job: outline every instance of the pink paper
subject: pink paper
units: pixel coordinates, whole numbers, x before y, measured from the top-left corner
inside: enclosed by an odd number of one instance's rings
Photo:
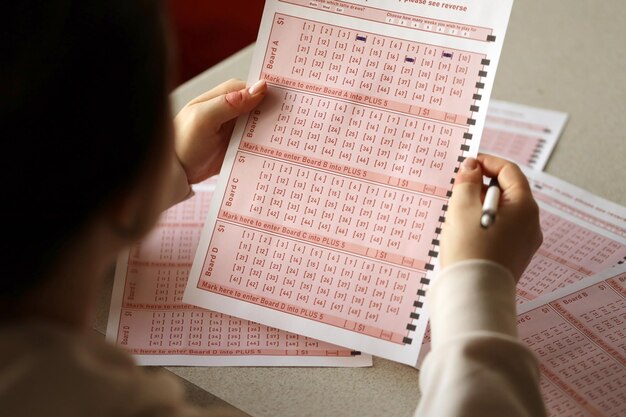
[[[604,271],[616,265],[626,262],[626,208],[601,198],[545,173],[529,169],[524,170],[531,185],[534,196],[540,207],[540,220],[544,241],[517,284],[517,303],[521,305],[590,276]],[[420,357],[419,364],[430,349],[430,335],[428,331],[424,338],[424,345]]]
[[[213,192],[214,183],[195,188],[195,196],[165,212],[154,230],[144,239],[119,257],[107,334],[108,339],[134,354],[139,363],[146,365],[253,366],[371,366],[371,358],[354,351],[306,337],[272,328],[246,320],[184,304],[182,298],[189,271]]]
[[[520,338],[534,351],[540,361],[542,393],[550,415],[591,416],[595,417],[608,416],[616,417],[626,415],[626,327],[626,265],[584,279],[577,283],[519,307],[518,326]]]
[[[480,145],[480,152],[494,154],[506,158],[520,164],[539,170],[543,170],[559,138],[567,120],[567,114],[556,111],[543,109],[495,100],[491,100]]]
[[[533,190],[533,194],[541,209],[540,218],[544,241],[520,280],[518,287],[518,297],[520,302],[527,301],[579,280],[587,276],[601,272],[626,259],[626,209],[546,174],[529,170],[525,171]]]
[[[185,301],[248,319],[414,365],[426,322],[423,312],[425,294],[437,262],[440,229],[456,172],[464,156],[475,155],[512,2],[485,1],[490,7],[472,7],[475,2],[462,1],[466,10],[449,10],[390,2],[385,13],[366,2],[309,2],[267,1],[249,81],[264,79],[269,83],[268,93],[261,105],[237,123],[216,192],[219,196],[211,208],[185,292]]]

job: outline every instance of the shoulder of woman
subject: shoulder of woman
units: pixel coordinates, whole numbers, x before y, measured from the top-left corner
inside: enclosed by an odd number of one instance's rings
[[[148,371],[135,365],[131,356],[121,349],[106,342],[102,336],[92,331],[82,334],[51,324],[41,323],[28,323],[0,327],[0,409],[7,411],[7,415],[22,416],[49,415],[51,409],[58,415],[123,416],[198,416],[197,411],[185,404],[183,387],[170,375],[162,371]]]

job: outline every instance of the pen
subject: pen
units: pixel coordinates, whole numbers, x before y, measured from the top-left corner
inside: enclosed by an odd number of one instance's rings
[[[486,229],[492,224],[494,223],[501,192],[497,179],[498,178],[493,177],[490,182],[485,196],[483,205],[482,212],[480,220],[481,226]]]

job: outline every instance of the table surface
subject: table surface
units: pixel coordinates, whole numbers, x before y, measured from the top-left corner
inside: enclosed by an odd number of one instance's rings
[[[567,126],[545,170],[551,174],[619,204],[626,205],[626,172],[624,168],[626,148],[626,50],[622,43],[626,38],[626,3],[621,0],[594,2],[587,0],[518,0],[514,5],[495,84],[492,98],[567,112],[570,116]],[[172,372],[253,416],[411,416],[419,400],[418,371],[410,367],[374,357],[374,366],[370,368],[349,369],[341,368],[227,368],[169,367]],[[252,45],[178,88],[172,95],[174,111],[180,109],[184,103],[212,86],[233,77],[246,79],[253,49]],[[108,308],[109,286],[103,292],[101,307],[98,312],[97,327],[103,329]]]

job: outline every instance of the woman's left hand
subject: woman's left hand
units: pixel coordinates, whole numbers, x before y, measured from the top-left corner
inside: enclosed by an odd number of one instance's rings
[[[267,90],[267,85],[264,81],[260,81],[248,88],[244,81],[234,79],[225,82],[189,102],[178,114],[174,120],[176,138],[175,143],[176,154],[185,173],[189,184],[197,183],[219,173],[237,117],[250,111],[260,103]]]

